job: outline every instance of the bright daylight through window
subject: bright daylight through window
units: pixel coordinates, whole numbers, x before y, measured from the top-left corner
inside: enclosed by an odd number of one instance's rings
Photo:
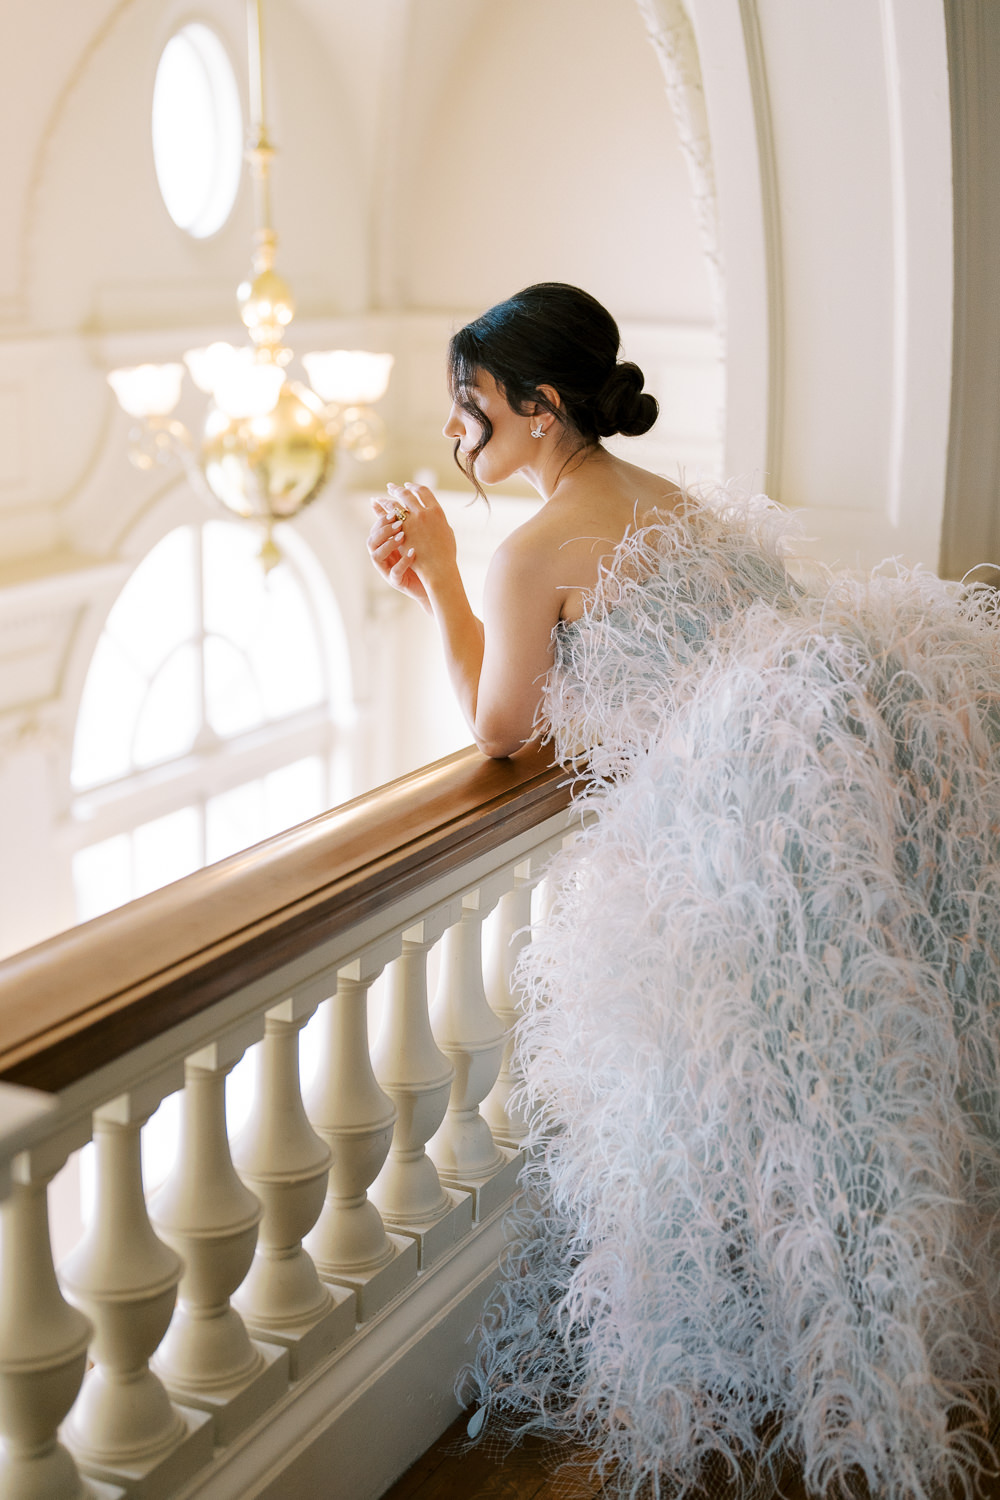
[[[181,527],[165,536],[137,568],[115,602],[91,660],[77,719],[72,768],[80,845],[72,860],[78,918],[85,920],[308,818],[330,805],[331,722],[322,642],[306,589],[287,557],[266,577],[256,558],[257,538],[251,531],[224,521]]]
[[[215,233],[228,219],[238,191],[243,159],[243,126],[238,90],[228,55],[216,34],[202,23],[185,24],[168,42],[160,58],[155,81],[152,112],[153,151],[157,178],[166,208],[176,225],[198,239]]]

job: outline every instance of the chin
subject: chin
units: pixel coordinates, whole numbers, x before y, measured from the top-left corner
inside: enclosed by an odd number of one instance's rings
[[[508,478],[515,472],[513,468],[494,463],[484,463],[480,459],[474,466],[477,480],[483,485],[499,483]]]

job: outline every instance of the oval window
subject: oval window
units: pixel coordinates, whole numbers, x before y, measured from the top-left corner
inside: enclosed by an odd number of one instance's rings
[[[203,23],[188,23],[169,40],[161,55],[155,78],[152,113],[153,152],[158,184],[166,207],[174,223],[194,237],[203,238],[216,232],[230,215],[238,190],[243,160],[242,115],[235,77],[227,53],[217,35]]]

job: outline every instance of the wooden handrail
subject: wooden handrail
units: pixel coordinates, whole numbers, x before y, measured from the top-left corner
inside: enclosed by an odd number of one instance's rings
[[[494,849],[567,807],[573,795],[565,769],[552,765],[549,751],[532,747],[511,760],[491,761],[471,747],[436,763],[12,957],[0,965],[0,1080],[48,1091],[59,1090],[391,904],[404,895]]]

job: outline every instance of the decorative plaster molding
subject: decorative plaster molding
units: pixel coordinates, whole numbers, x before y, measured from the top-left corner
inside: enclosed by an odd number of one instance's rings
[[[25,561],[25,576],[12,578],[8,581],[0,574],[0,619],[4,622],[90,603],[99,592],[120,588],[131,569],[131,563],[117,560],[98,562],[62,552]]]
[[[725,270],[721,239],[718,197],[702,76],[694,30],[682,0],[636,0],[664,76],[666,91],[691,183],[697,227],[707,265],[719,333],[724,339],[726,322]]]
[[[22,754],[34,754],[64,750],[68,744],[65,732],[51,716],[57,710],[57,706],[53,705],[12,715],[0,721],[0,768],[16,756]]]
[[[754,473],[776,495],[780,492],[781,422],[783,403],[783,298],[777,178],[764,58],[754,0],[730,0],[724,5],[701,6],[694,20],[683,0],[636,0],[659,61],[692,188],[697,226],[709,275],[725,377],[724,409],[721,415],[725,472]]]

